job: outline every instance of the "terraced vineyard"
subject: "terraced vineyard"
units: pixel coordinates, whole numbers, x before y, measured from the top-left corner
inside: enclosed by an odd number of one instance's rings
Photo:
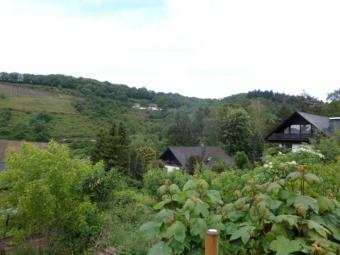
[[[0,108],[7,108],[15,110],[28,111],[44,111],[54,113],[58,113],[77,114],[73,106],[72,107],[72,102],[73,98],[67,95],[54,93],[41,89],[36,89],[26,88],[22,86],[18,85],[0,84],[0,94],[4,95],[0,100]]]
[[[0,133],[0,138],[21,139],[12,134],[20,133],[20,131],[30,125],[31,120],[39,113],[44,112],[48,114],[52,117],[50,124],[50,133],[53,138],[58,139],[77,137],[93,137],[96,133],[96,124],[86,116],[79,113],[73,106],[74,97],[69,95],[49,91],[45,88],[30,88],[25,85],[4,83],[0,83],[0,113],[5,111],[10,112],[10,117],[7,122],[6,127],[7,131]]]
[[[38,97],[49,96],[53,96],[56,94],[49,91],[41,89],[40,90],[28,88],[23,86],[23,85],[18,84],[12,85],[14,84],[4,83],[0,83],[0,94],[2,94],[10,96],[33,96]]]

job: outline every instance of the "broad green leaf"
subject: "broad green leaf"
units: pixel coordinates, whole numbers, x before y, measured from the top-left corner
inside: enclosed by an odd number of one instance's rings
[[[200,216],[207,217],[209,214],[209,209],[208,211],[209,205],[204,202],[201,201],[201,202],[196,203],[193,208],[193,212],[194,212],[196,216],[202,215]]]
[[[339,220],[334,216],[330,214],[329,215],[322,217],[318,215],[313,215],[310,219],[322,225],[332,232],[332,236],[337,240],[340,241],[340,228],[338,227],[337,227],[340,223],[340,218]]]
[[[307,224],[309,229],[313,229],[319,234],[325,238],[327,238],[327,234],[330,234],[329,230],[324,227],[318,223],[312,220],[307,220]]]
[[[317,176],[316,175],[311,173],[308,173],[304,175],[304,179],[310,184],[315,183],[321,183],[321,179]]]
[[[161,209],[167,204],[171,203],[171,200],[170,199],[166,199],[166,200],[160,202],[153,206],[155,207],[152,207],[156,210],[160,210]]]
[[[170,192],[172,195],[180,192],[180,191],[179,187],[175,184],[171,184],[169,188],[170,190]]]
[[[181,222],[179,221],[177,221],[171,225],[167,230],[165,236],[168,238],[174,237],[174,239],[180,242],[184,242],[186,235],[186,229],[185,225]]]
[[[184,204],[188,196],[186,192],[181,192],[174,194],[172,198],[175,201],[181,204]]]
[[[298,196],[297,198],[296,196],[294,203],[294,207],[297,204],[303,204],[305,208],[310,208],[316,213],[320,212],[319,211],[319,206],[317,200],[309,196]]]
[[[148,251],[147,255],[172,255],[172,251],[170,247],[162,241],[161,241],[157,243]]]
[[[269,203],[269,208],[272,210],[276,210],[284,203],[278,200],[271,200]]]
[[[190,250],[188,254],[189,255],[200,255],[204,254],[204,250],[202,249],[197,249],[193,250]]]
[[[277,223],[287,222],[290,226],[297,226],[297,223],[300,218],[299,216],[293,215],[279,215],[277,216],[276,216],[274,220],[275,220],[276,224]]]
[[[282,236],[278,236],[277,239],[271,242],[270,247],[271,250],[276,252],[276,255],[288,255],[295,252],[301,251],[303,247],[303,243],[301,241],[295,240],[292,241],[281,235]]]
[[[236,230],[237,232],[237,227],[235,223],[230,222],[226,224],[225,225],[225,230],[227,235],[232,235]]]
[[[157,221],[164,223],[166,223],[171,219],[174,217],[174,211],[169,209],[163,209],[157,213],[156,216]]]
[[[273,182],[271,183],[270,183],[267,189],[268,194],[269,193],[273,193],[276,194],[280,191],[281,187],[281,185],[277,184],[279,183]]]
[[[247,213],[248,212],[242,211],[232,211],[229,213],[228,214],[229,219],[233,222],[235,222],[244,217]]]
[[[197,187],[197,182],[193,181],[194,180],[189,180],[188,182],[187,180],[187,184],[186,182],[183,188],[183,191],[191,190],[195,190]]]
[[[239,238],[241,238],[242,241],[245,245],[248,242],[252,234],[252,233],[255,229],[255,227],[253,226],[244,226],[234,232],[230,238],[231,241],[235,240]]]
[[[293,172],[289,174],[286,178],[286,180],[290,181],[294,181],[300,178],[301,178],[301,173],[296,171],[297,172]]]
[[[324,212],[329,210],[331,211],[335,209],[335,206],[332,200],[331,200],[326,197],[321,197],[321,196],[317,198],[317,201],[320,209],[320,213],[324,213]]]
[[[296,196],[295,192],[291,192],[284,189],[281,189],[279,192],[279,196],[281,200],[287,200],[293,198],[297,197]]]
[[[155,222],[147,222],[141,226],[139,230],[145,240],[150,240],[157,236],[159,233],[160,224]]]
[[[212,204],[222,204],[223,202],[222,200],[219,192],[215,190],[208,190],[206,193],[207,196]]]
[[[207,225],[205,221],[206,220],[204,220],[200,218],[192,218],[190,222],[190,233],[195,236],[196,235],[201,236],[199,237],[204,238],[207,229]]]
[[[167,192],[168,187],[166,185],[162,185],[162,186],[158,188],[157,192],[161,195],[165,194],[166,190]]]

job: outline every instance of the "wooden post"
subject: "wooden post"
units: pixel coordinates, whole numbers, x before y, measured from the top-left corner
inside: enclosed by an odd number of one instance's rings
[[[218,231],[215,229],[209,229],[206,234],[205,241],[205,255],[218,255]]]

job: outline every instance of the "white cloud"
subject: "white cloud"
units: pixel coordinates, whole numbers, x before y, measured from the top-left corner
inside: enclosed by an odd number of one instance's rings
[[[29,4],[19,1],[0,0],[1,61],[0,70],[39,73],[62,73],[80,76],[85,76],[135,86],[143,86],[158,91],[171,91],[193,96],[206,97],[223,97],[231,94],[256,89],[270,89],[287,93],[298,94],[305,90],[314,96],[324,99],[327,93],[340,87],[340,35],[337,31],[340,23],[340,2],[335,0],[201,0],[168,0],[163,8],[164,16],[160,17],[148,9],[121,10],[100,16],[70,15],[66,6],[46,4]],[[101,1],[95,1],[99,6]]]

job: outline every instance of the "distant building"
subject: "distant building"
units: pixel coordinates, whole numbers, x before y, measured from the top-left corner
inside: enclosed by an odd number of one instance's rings
[[[276,143],[282,146],[296,150],[300,147],[301,143],[308,143],[310,139],[314,137],[318,133],[326,136],[330,136],[335,133],[337,129],[340,129],[340,117],[329,117],[323,116],[302,112],[295,112],[289,117],[285,120],[272,131],[265,137],[266,141],[270,143]]]
[[[137,103],[136,103],[131,107],[135,109],[140,109],[141,105]]]
[[[149,104],[148,107],[149,110],[157,111],[160,110],[160,109],[157,104],[151,103],[153,104]]]
[[[147,106],[149,107],[144,107],[139,104],[140,103],[136,103],[131,107],[134,109],[145,110],[158,111],[162,109],[160,108],[159,108],[157,104],[152,103]]]
[[[170,171],[181,168],[186,167],[188,163],[189,158],[196,156],[202,159],[202,162],[205,166],[210,167],[215,163],[213,162],[222,161],[231,166],[235,166],[235,162],[233,158],[225,153],[224,150],[217,146],[170,146],[160,157],[161,160],[165,162],[166,168]]]

